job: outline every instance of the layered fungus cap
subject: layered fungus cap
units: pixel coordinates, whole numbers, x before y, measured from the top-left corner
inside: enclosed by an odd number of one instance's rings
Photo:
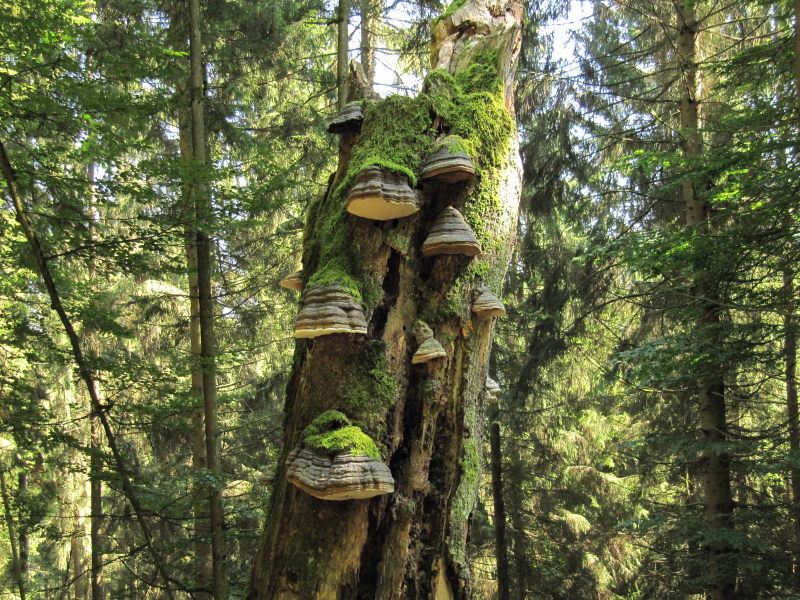
[[[284,288],[296,291],[302,291],[303,287],[303,279],[302,281],[303,273],[302,269],[295,272],[283,278],[279,281],[279,285]]]
[[[345,105],[337,115],[332,118],[329,122],[327,130],[330,133],[339,134],[358,131],[364,118],[364,114],[362,106],[360,102],[353,102]]]
[[[339,411],[329,411],[316,418],[303,433],[303,440],[287,457],[287,480],[308,494],[325,500],[344,500],[369,498],[394,491],[394,482],[390,469],[381,461],[379,451],[373,440]]]
[[[423,245],[422,251],[424,256],[433,256],[443,254],[453,254],[474,257],[481,253],[482,249],[476,237],[464,219],[460,212],[450,205],[440,213],[430,231]]]
[[[437,148],[425,161],[421,174],[421,179],[426,180],[434,179],[448,183],[454,183],[462,181],[471,181],[475,174],[475,166],[464,149],[460,138],[456,136],[448,136],[441,141]]]
[[[426,363],[434,359],[447,356],[446,352],[440,343],[434,337],[430,337],[422,342],[418,349],[412,357],[412,364]]]
[[[347,211],[354,215],[374,220],[387,220],[405,217],[415,213],[419,210],[419,201],[415,192],[409,185],[408,177],[404,174],[394,172],[383,167],[373,165],[362,169],[356,176],[349,193],[347,204]]]
[[[505,315],[506,311],[502,302],[486,288],[483,287],[478,289],[478,294],[472,306],[472,312],[475,313],[479,320],[483,320],[493,317],[499,317]]]
[[[337,284],[320,286],[307,286],[302,298],[302,306],[296,318],[294,328],[294,337],[301,338],[313,338],[319,336],[340,333],[367,334],[367,325],[362,306],[341,286]]]

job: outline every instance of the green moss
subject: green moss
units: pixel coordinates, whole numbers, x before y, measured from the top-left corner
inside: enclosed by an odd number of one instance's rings
[[[454,0],[448,6],[442,14],[435,18],[433,22],[435,23],[452,15],[456,11],[465,6],[467,0]]]
[[[352,359],[357,364],[343,379],[338,388],[337,393],[342,406],[359,422],[364,424],[373,435],[379,436],[383,434],[382,428],[384,413],[395,401],[397,394],[397,384],[386,363],[385,352],[385,343],[380,340],[370,340],[364,346],[362,351]]]
[[[503,205],[500,193],[502,172],[508,165],[514,128],[513,120],[505,105],[503,85],[499,77],[496,51],[477,52],[472,65],[464,72],[454,76],[441,70],[431,71],[426,81],[429,89],[433,110],[444,118],[449,133],[473,161],[476,167],[475,182],[469,191],[462,213],[481,244],[483,252],[479,258],[473,260],[449,291],[447,299],[441,309],[441,313],[460,314],[467,301],[474,281],[484,279],[491,271],[490,265],[494,263],[504,247],[504,240],[496,234],[494,227],[503,218]]]
[[[347,451],[357,455],[365,455],[380,460],[380,453],[375,442],[358,427],[351,424],[350,419],[341,412],[332,410],[322,414],[309,425],[303,433],[303,446],[317,452],[322,452],[330,454]]]
[[[426,79],[427,92],[416,97],[392,96],[381,101],[364,103],[365,118],[346,173],[333,190],[310,209],[306,244],[311,256],[318,256],[309,284],[316,285],[338,283],[369,308],[374,307],[381,299],[380,282],[373,281],[369,273],[362,272],[352,229],[345,209],[347,193],[359,171],[371,165],[379,165],[407,176],[412,186],[416,184],[424,160],[434,149],[433,114],[439,115],[448,137],[441,142],[465,152],[475,162],[476,176],[461,211],[481,244],[484,254],[473,261],[462,279],[473,281],[486,275],[505,244],[494,232],[495,224],[501,221],[503,206],[500,196],[501,173],[508,163],[514,121],[505,106],[503,86],[498,74],[496,50],[475,53],[473,62],[467,70],[454,76],[440,70],[433,70]],[[458,313],[454,306],[463,307],[463,296],[449,303],[452,313]],[[458,0],[447,11],[454,11],[464,3]]]
[[[465,440],[461,465],[461,472],[459,485],[450,510],[450,533],[448,544],[453,561],[462,567],[466,566],[466,541],[462,533],[466,530],[467,522],[475,506],[477,495],[480,473],[480,458],[475,441],[470,438]]]
[[[353,243],[354,235],[346,210],[347,194],[356,175],[365,167],[376,165],[407,175],[412,186],[416,185],[418,172],[433,143],[428,96],[422,95],[417,98],[393,96],[377,102],[364,102],[365,119],[345,175],[330,192],[311,207],[305,244],[308,255],[318,259],[308,285],[328,285],[339,282],[356,300],[362,301],[368,308],[378,304],[382,295],[379,283],[370,280],[369,276],[361,271]]]
[[[365,167],[376,165],[407,175],[412,186],[416,185],[418,172],[433,143],[433,134],[429,102],[426,95],[422,94],[416,98],[396,95],[367,106],[360,136],[357,144],[354,148],[347,175],[341,184],[347,189],[355,175]]]

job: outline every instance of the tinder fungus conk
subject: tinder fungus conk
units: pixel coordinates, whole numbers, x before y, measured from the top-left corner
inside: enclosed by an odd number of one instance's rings
[[[481,247],[477,239],[458,210],[452,207],[447,207],[439,215],[431,229],[423,245],[422,251],[425,256],[431,256],[443,254],[458,254],[473,257],[481,253]]]
[[[497,395],[501,389],[498,383],[492,378],[487,376],[485,384],[485,388],[487,393],[487,401],[491,403],[497,403]]]
[[[394,480],[388,466],[381,462],[379,452],[373,440],[350,422],[345,415],[337,411],[327,411],[311,423],[303,433],[303,440],[287,457],[287,480],[303,491],[315,497],[327,500],[345,500],[369,498],[394,491]]]
[[[364,117],[363,109],[360,103],[354,102],[345,105],[339,113],[329,121],[327,131],[330,133],[339,134],[353,131],[357,131],[360,127]]]
[[[302,279],[303,271],[299,270],[292,274],[285,277],[279,281],[279,285],[284,288],[297,291],[302,291],[303,287],[303,283]]]
[[[406,175],[393,172],[385,168],[377,166],[371,166],[363,169],[356,175],[348,196],[347,211],[352,214],[374,220],[387,220],[405,217],[415,213],[419,210],[419,203],[415,192],[410,186]]]
[[[419,347],[412,357],[412,364],[417,364],[426,363],[433,359],[447,356],[446,352],[439,342],[434,338],[432,329],[426,324],[420,321],[415,326],[413,332]]]
[[[482,287],[477,290],[478,294],[472,306],[472,312],[475,313],[479,320],[483,320],[492,317],[499,317],[505,315],[505,311],[503,303],[486,288]]]
[[[447,356],[446,352],[439,342],[435,338],[431,337],[424,341],[418,348],[412,357],[412,364],[426,363],[434,359]]]
[[[313,338],[318,336],[339,333],[367,334],[367,325],[362,307],[352,296],[341,287],[335,284],[324,286],[310,286],[305,290],[302,300],[302,306],[296,318],[294,328],[294,336],[298,338]]]
[[[441,143],[438,149],[433,152],[426,160],[421,173],[421,179],[427,180],[434,179],[448,183],[454,183],[474,179],[475,165],[461,147],[460,139],[455,136],[447,136]]]

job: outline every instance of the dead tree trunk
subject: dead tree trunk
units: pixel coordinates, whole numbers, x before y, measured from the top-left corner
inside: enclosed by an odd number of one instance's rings
[[[469,0],[463,7],[435,23],[431,71],[418,98],[397,97],[365,102],[363,125],[341,135],[339,167],[331,179],[327,194],[310,207],[304,242],[304,312],[321,289],[335,285],[342,297],[361,302],[366,322],[365,333],[334,333],[299,341],[287,393],[284,450],[269,519],[254,569],[247,600],[288,599],[441,599],[470,597],[470,580],[466,553],[470,518],[475,503],[479,476],[484,392],[494,318],[477,318],[472,303],[477,286],[484,285],[499,293],[515,231],[521,177],[513,112],[512,82],[520,41],[522,10],[518,1]],[[286,457],[300,444],[311,444],[307,425],[329,410],[340,410],[375,441],[394,478],[395,493],[364,499],[332,501],[315,498],[287,481]],[[344,209],[360,172],[374,165],[401,195],[417,182],[418,212],[404,218],[377,220],[351,215]],[[421,252],[433,225],[449,206],[461,211],[483,250],[477,257]],[[464,152],[475,164],[475,181],[453,183],[422,175],[423,163],[433,152]],[[431,329],[447,356],[412,365],[419,339],[412,333]]]

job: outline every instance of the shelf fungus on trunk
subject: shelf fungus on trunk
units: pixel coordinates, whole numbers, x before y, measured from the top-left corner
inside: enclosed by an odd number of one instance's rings
[[[405,217],[416,213],[419,209],[419,201],[415,192],[409,184],[408,178],[405,174],[393,172],[383,167],[373,165],[362,169],[356,176],[349,193],[347,204],[347,211],[354,215],[374,220],[388,220]]]
[[[302,281],[303,274],[303,270],[299,270],[283,278],[279,281],[279,285],[284,288],[297,291],[303,291],[303,279]]]
[[[493,317],[497,317],[504,316],[506,312],[503,303],[484,286],[480,286],[476,291],[477,296],[472,305],[472,312],[475,313],[479,320],[484,320]]]
[[[424,256],[433,256],[443,254],[458,254],[473,257],[481,253],[482,249],[477,239],[459,211],[448,205],[437,218],[430,231],[423,245],[422,251]]]
[[[448,136],[439,143],[438,147],[426,160],[421,173],[421,179],[426,180],[433,179],[448,183],[456,183],[462,181],[471,181],[475,174],[475,166],[463,148],[463,144],[458,136]]]
[[[426,363],[437,358],[446,357],[447,353],[442,346],[433,336],[433,332],[427,324],[420,322],[414,327],[414,333],[416,340],[419,345],[418,348],[412,357],[412,364],[419,364]]]
[[[353,102],[345,105],[338,114],[329,121],[327,130],[329,133],[340,134],[350,132],[356,132],[360,129],[364,116],[363,109],[360,102]]]
[[[485,384],[485,389],[487,393],[487,401],[493,404],[497,402],[497,395],[501,389],[499,385],[495,380],[488,376],[487,376]]]
[[[296,318],[294,328],[294,337],[301,338],[314,338],[318,336],[340,333],[367,334],[367,325],[362,306],[350,294],[337,284],[319,286],[313,285],[307,287],[303,295],[301,308]]]
[[[356,426],[341,412],[332,410],[323,413],[304,430],[302,442],[287,456],[287,480],[303,491],[317,498],[336,501],[371,498],[378,495],[392,493],[394,489],[394,480],[390,470],[381,460],[380,453],[374,441]]]

